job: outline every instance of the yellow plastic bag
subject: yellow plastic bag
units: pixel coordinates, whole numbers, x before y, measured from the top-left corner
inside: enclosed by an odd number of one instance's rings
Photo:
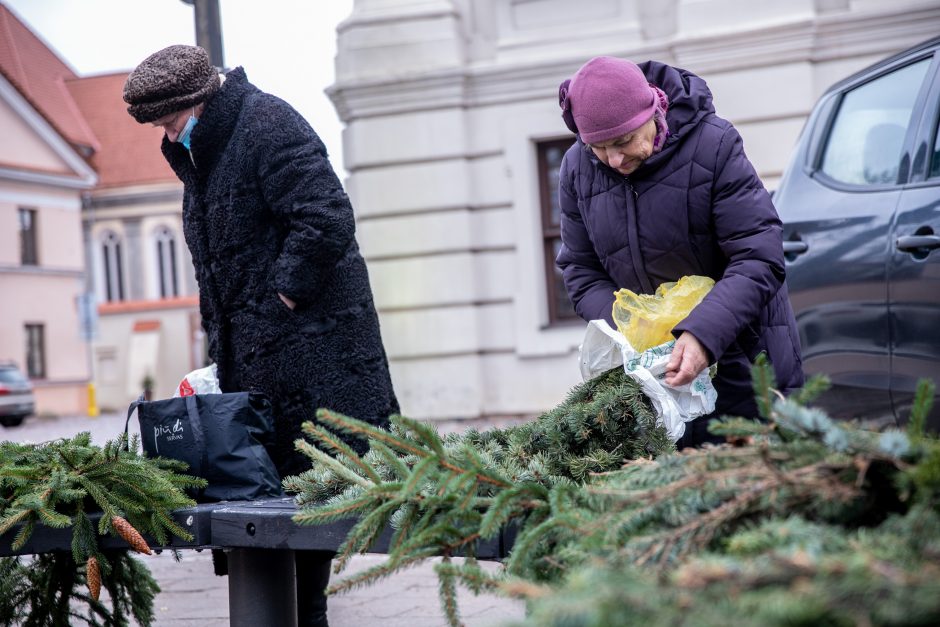
[[[615,291],[615,301],[613,305],[613,318],[619,331],[623,334],[636,351],[641,352],[664,343],[672,339],[671,330],[689,314],[701,301],[714,285],[714,280],[708,277],[693,275],[682,277],[678,282],[661,284],[654,295],[638,294],[626,289]]]

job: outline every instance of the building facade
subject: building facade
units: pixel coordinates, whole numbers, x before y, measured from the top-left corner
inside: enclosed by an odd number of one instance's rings
[[[0,361],[14,362],[33,380],[38,413],[61,413],[85,410],[89,366],[88,351],[80,330],[78,302],[84,290],[84,264],[81,229],[81,199],[83,191],[95,186],[98,176],[85,159],[98,144],[79,115],[69,107],[66,81],[75,75],[4,7],[0,4],[0,30],[7,45],[0,46],[0,238]]]
[[[359,239],[369,267],[394,381],[404,413],[417,418],[444,419],[534,415],[558,403],[578,380],[578,351],[585,325],[574,317],[552,260],[558,247],[557,166],[572,137],[563,125],[557,103],[557,86],[590,57],[605,54],[641,61],[652,58],[689,69],[709,81],[719,115],[732,121],[741,132],[749,156],[769,189],[779,180],[806,117],[817,97],[829,84],[882,57],[940,33],[940,2],[919,0],[885,3],[872,0],[661,0],[596,0],[587,4],[561,0],[356,0],[352,15],[338,27],[337,78],[329,93],[343,121],[347,187],[357,213]]]
[[[127,72],[83,77],[71,87],[78,106],[101,145],[90,159],[101,180],[83,195],[83,236],[87,273],[87,290],[95,295],[99,327],[93,343],[93,373],[102,409],[121,410],[148,388],[155,398],[170,397],[183,375],[205,363],[205,353],[198,308],[198,293],[191,259],[182,233],[182,185],[159,151],[164,131],[149,125],[140,125],[127,114],[122,94]]]
[[[78,414],[90,409],[89,382],[97,383],[97,406],[105,410],[122,410],[148,386],[156,397],[170,396],[184,374],[206,362],[195,280],[181,225],[182,186],[160,153],[161,129],[137,124],[127,113],[121,92],[128,73],[80,77],[13,13],[0,2],[0,288],[0,361],[15,361],[33,381],[39,414]]]

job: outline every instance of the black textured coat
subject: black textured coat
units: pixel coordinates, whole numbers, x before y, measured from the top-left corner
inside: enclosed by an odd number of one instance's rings
[[[252,86],[241,67],[228,73],[220,91],[209,101],[191,135],[191,154],[181,145],[164,138],[162,152],[184,184],[183,225],[200,289],[200,310],[209,345],[209,356],[217,363],[222,391],[261,391],[270,397],[275,409],[276,441],[271,452],[282,477],[309,468],[309,460],[293,449],[303,421],[314,420],[317,408],[324,407],[382,426],[390,414],[398,412],[365,265],[357,245],[352,207],[331,167],[324,146],[307,122],[289,104]],[[298,303],[293,311],[278,298],[278,291]],[[350,442],[363,451],[364,441]]]

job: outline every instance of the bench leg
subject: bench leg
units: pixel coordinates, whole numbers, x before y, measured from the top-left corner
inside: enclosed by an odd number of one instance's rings
[[[256,627],[260,626],[297,627],[297,604],[294,550],[233,549],[228,552],[229,586],[229,614],[231,627]]]

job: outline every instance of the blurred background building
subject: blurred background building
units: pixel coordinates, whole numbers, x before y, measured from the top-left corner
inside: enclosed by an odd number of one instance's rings
[[[84,407],[84,396],[89,374],[87,354],[79,333],[77,299],[84,289],[85,265],[82,242],[82,193],[96,185],[99,177],[87,159],[100,146],[71,97],[69,85],[77,76],[4,7],[0,5],[0,194],[0,360],[14,361],[34,382],[37,403],[41,411],[67,411]]]
[[[141,393],[145,377],[157,386],[155,393],[169,395],[181,375],[204,362],[195,281],[181,229],[182,187],[158,150],[162,130],[137,124],[125,111],[121,95],[126,73],[81,78],[8,8],[0,3],[0,284],[0,360],[15,361],[34,382],[38,413],[83,413],[88,406],[87,387],[92,375],[98,386],[98,403],[105,409],[123,408]]]
[[[356,208],[360,244],[368,263],[395,385],[405,414],[428,419],[490,419],[527,417],[554,406],[578,380],[577,352],[585,325],[575,318],[552,260],[558,245],[556,175],[560,157],[573,139],[561,121],[556,88],[590,57],[603,54],[668,62],[696,72],[710,82],[719,114],[735,123],[766,186],[774,189],[812,103],[829,84],[872,62],[940,32],[940,0],[656,0],[355,0],[353,12],[337,29],[336,79],[328,92],[345,126],[343,147],[347,189]],[[80,77],[0,1],[0,360],[16,360],[35,382],[40,413],[84,412],[87,381],[96,380],[101,408],[120,409],[139,394],[147,378],[157,397],[170,395],[180,376],[204,362],[195,283],[181,228],[181,186],[158,151],[161,130],[136,124],[126,113],[120,94],[127,72]],[[297,72],[328,59],[290,59]]]

